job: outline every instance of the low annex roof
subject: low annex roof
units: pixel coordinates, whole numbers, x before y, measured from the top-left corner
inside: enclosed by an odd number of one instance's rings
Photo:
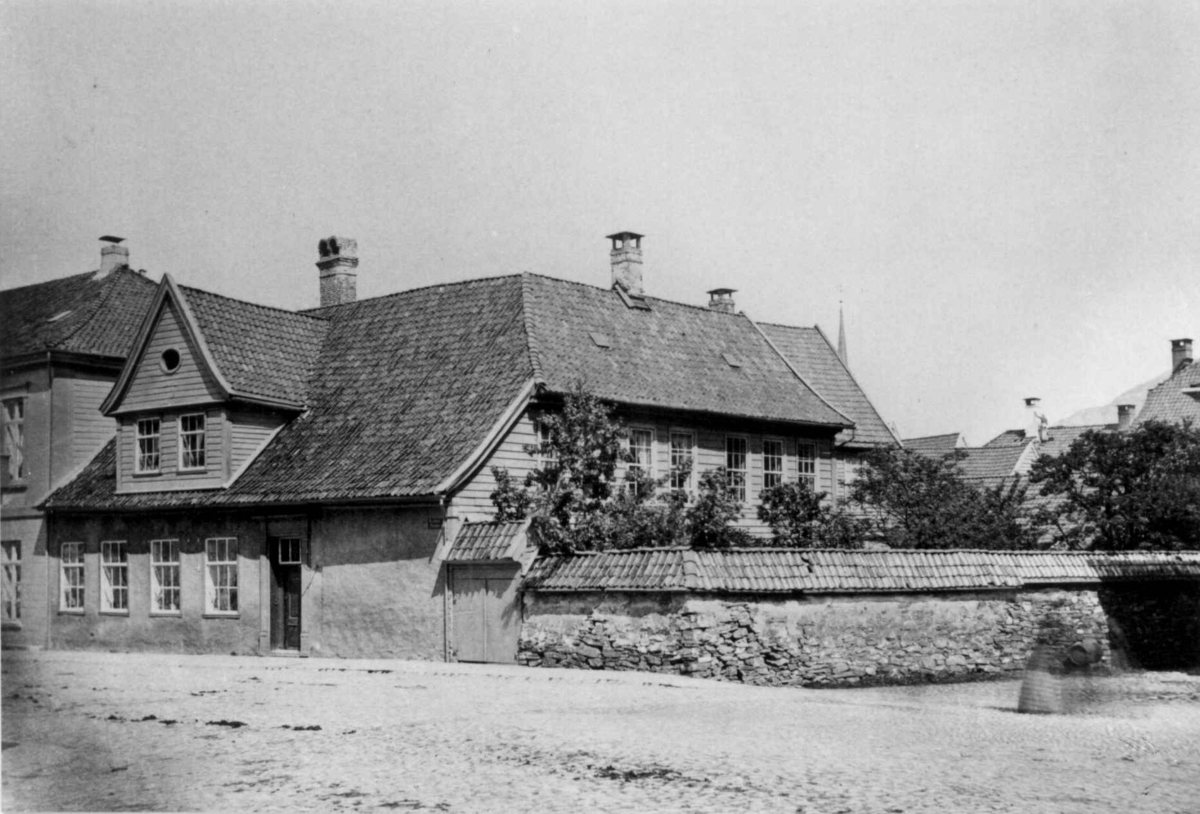
[[[98,279],[95,271],[0,291],[0,358],[7,360],[38,352],[57,351],[122,359],[128,353],[144,314],[155,294],[157,284],[127,267],[121,267]]]
[[[954,451],[965,447],[961,433],[950,433],[937,435],[903,439],[904,448],[930,457],[939,458]]]
[[[1200,552],[1137,552],[1113,554],[1078,552],[1004,552],[998,551],[765,549],[700,550],[676,549],[638,549],[543,557],[535,562],[524,582],[524,590],[545,592],[614,591],[683,591],[716,593],[864,593],[963,590],[1012,589],[1028,585],[1091,584],[1113,580],[1148,579],[1200,579]]]

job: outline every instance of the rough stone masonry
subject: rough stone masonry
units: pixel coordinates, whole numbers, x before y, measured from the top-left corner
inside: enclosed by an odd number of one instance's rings
[[[1095,591],[1054,589],[870,597],[818,596],[796,599],[703,597],[695,594],[579,593],[527,593],[517,660],[527,666],[676,673],[759,685],[838,686],[974,680],[998,677],[1022,670],[1036,644],[1065,650],[1084,639],[1095,639],[1102,645],[1101,661],[1093,668],[1105,672],[1111,665],[1107,618]]]

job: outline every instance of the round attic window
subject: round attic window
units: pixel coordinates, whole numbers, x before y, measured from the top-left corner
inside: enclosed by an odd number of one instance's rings
[[[175,349],[171,348],[164,351],[161,355],[161,366],[164,372],[170,374],[176,372],[180,365],[181,358],[179,352]]]

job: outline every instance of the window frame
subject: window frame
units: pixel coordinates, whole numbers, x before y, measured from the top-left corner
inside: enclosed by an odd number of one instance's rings
[[[203,472],[207,470],[207,443],[208,415],[204,412],[179,414],[177,434],[178,442],[178,471],[183,472]],[[201,425],[199,430],[184,428],[187,419],[200,419]],[[198,449],[189,449],[188,438],[198,438]],[[199,457],[199,463],[194,463],[189,466],[186,462],[189,455]]]
[[[238,556],[239,558],[238,537],[230,537],[213,537],[205,539],[204,562],[205,585],[204,616],[214,617],[233,618],[240,616],[238,594],[240,582]],[[220,591],[224,591],[226,608],[220,608]],[[222,559],[216,559],[213,555],[214,550],[226,556]]]
[[[150,564],[150,616],[180,616],[182,612],[182,594],[180,581],[182,568],[179,540],[174,538],[153,539],[149,542]],[[163,608],[163,597],[172,595],[175,597],[174,608]],[[173,579],[173,584],[164,584],[164,574],[173,574],[168,581]],[[169,559],[162,556],[165,545],[168,555],[174,555]]]
[[[0,453],[8,457],[4,479],[4,486],[18,487],[26,486],[29,474],[27,458],[25,454],[25,425],[28,407],[28,396],[16,395],[0,399],[0,421],[2,425],[0,440]],[[10,405],[15,405],[20,415],[10,415]],[[13,469],[15,456],[15,470]]]
[[[786,462],[787,457],[785,441],[778,437],[764,437],[762,441],[762,473],[764,490],[776,486],[781,485],[785,482]],[[768,445],[777,445],[778,455],[773,455],[768,452]],[[778,463],[778,469],[768,469],[768,462],[773,459]],[[775,483],[769,483],[768,479],[775,479]]]
[[[817,492],[818,462],[820,458],[820,451],[817,443],[802,439],[798,439],[796,448],[797,478],[800,482],[807,480],[813,492]],[[811,457],[801,453],[806,449],[811,450]],[[811,464],[811,471],[805,472],[806,463]]]
[[[626,428],[628,433],[627,448],[631,459],[625,464],[628,471],[639,469],[643,471],[647,481],[652,481],[655,476],[655,468],[654,463],[655,457],[656,433],[654,427],[643,425],[632,425]],[[635,446],[634,441],[634,432],[648,436],[649,443],[646,447],[638,446],[637,448],[645,451],[647,459],[644,464],[633,459]]]
[[[7,627],[21,627],[22,559],[22,540],[2,540],[0,544],[0,565],[2,565],[3,595],[0,611],[0,621]],[[14,552],[14,556],[10,556],[10,552]]]
[[[134,475],[156,475],[162,473],[162,416],[151,416],[143,418],[136,419],[134,427],[135,443],[135,458]],[[142,429],[143,423],[155,422],[156,431],[153,435],[143,434]],[[147,453],[143,451],[143,441],[154,440],[154,453]],[[154,468],[143,468],[143,460],[151,454],[154,456],[155,464]]]
[[[129,588],[128,543],[123,540],[105,540],[100,542],[100,613],[107,615],[129,615]]]
[[[61,543],[59,569],[60,575],[59,598],[59,612],[67,614],[84,614],[86,605],[86,543],[73,541]],[[74,552],[68,560],[68,551]],[[77,573],[77,579],[70,576]]]
[[[694,488],[693,477],[696,466],[697,449],[696,445],[697,433],[691,430],[679,430],[673,429],[669,431],[668,446],[668,451],[670,467],[670,478],[669,485],[672,490],[680,490],[691,494]],[[675,439],[685,437],[689,440],[686,448],[689,465],[685,476],[682,480],[682,486],[678,485],[677,475],[683,471],[681,466],[677,463]]]
[[[297,536],[275,538],[276,552],[276,557],[278,565],[304,565],[304,542],[302,537]],[[287,544],[287,556],[285,556],[285,544]]]
[[[745,504],[748,499],[748,485],[750,462],[750,448],[748,435],[725,434],[725,449],[727,486],[736,490],[737,497],[740,503]],[[738,468],[731,465],[732,456],[736,454],[731,448],[731,442],[739,442],[742,446],[742,466]]]

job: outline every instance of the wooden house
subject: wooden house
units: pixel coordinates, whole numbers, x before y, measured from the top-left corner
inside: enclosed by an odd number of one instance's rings
[[[729,289],[713,291],[709,308],[655,299],[643,290],[641,235],[611,234],[612,283],[601,288],[527,273],[427,287],[366,300],[356,300],[357,248],[353,240],[329,237],[318,247],[322,306],[298,314],[219,296],[163,278],[124,368],[102,409],[121,429],[87,466],[49,498],[56,605],[51,624],[52,645],[236,653],[513,661],[520,618],[516,578],[529,561],[522,529],[468,526],[492,518],[493,466],[504,466],[517,478],[539,464],[524,448],[538,438],[537,420],[578,383],[615,405],[628,428],[633,464],[694,490],[699,471],[726,466],[745,496],[741,525],[763,535],[755,511],[758,492],[773,483],[803,479],[835,495],[863,449],[896,440],[820,329],[758,324],[734,309]]]

